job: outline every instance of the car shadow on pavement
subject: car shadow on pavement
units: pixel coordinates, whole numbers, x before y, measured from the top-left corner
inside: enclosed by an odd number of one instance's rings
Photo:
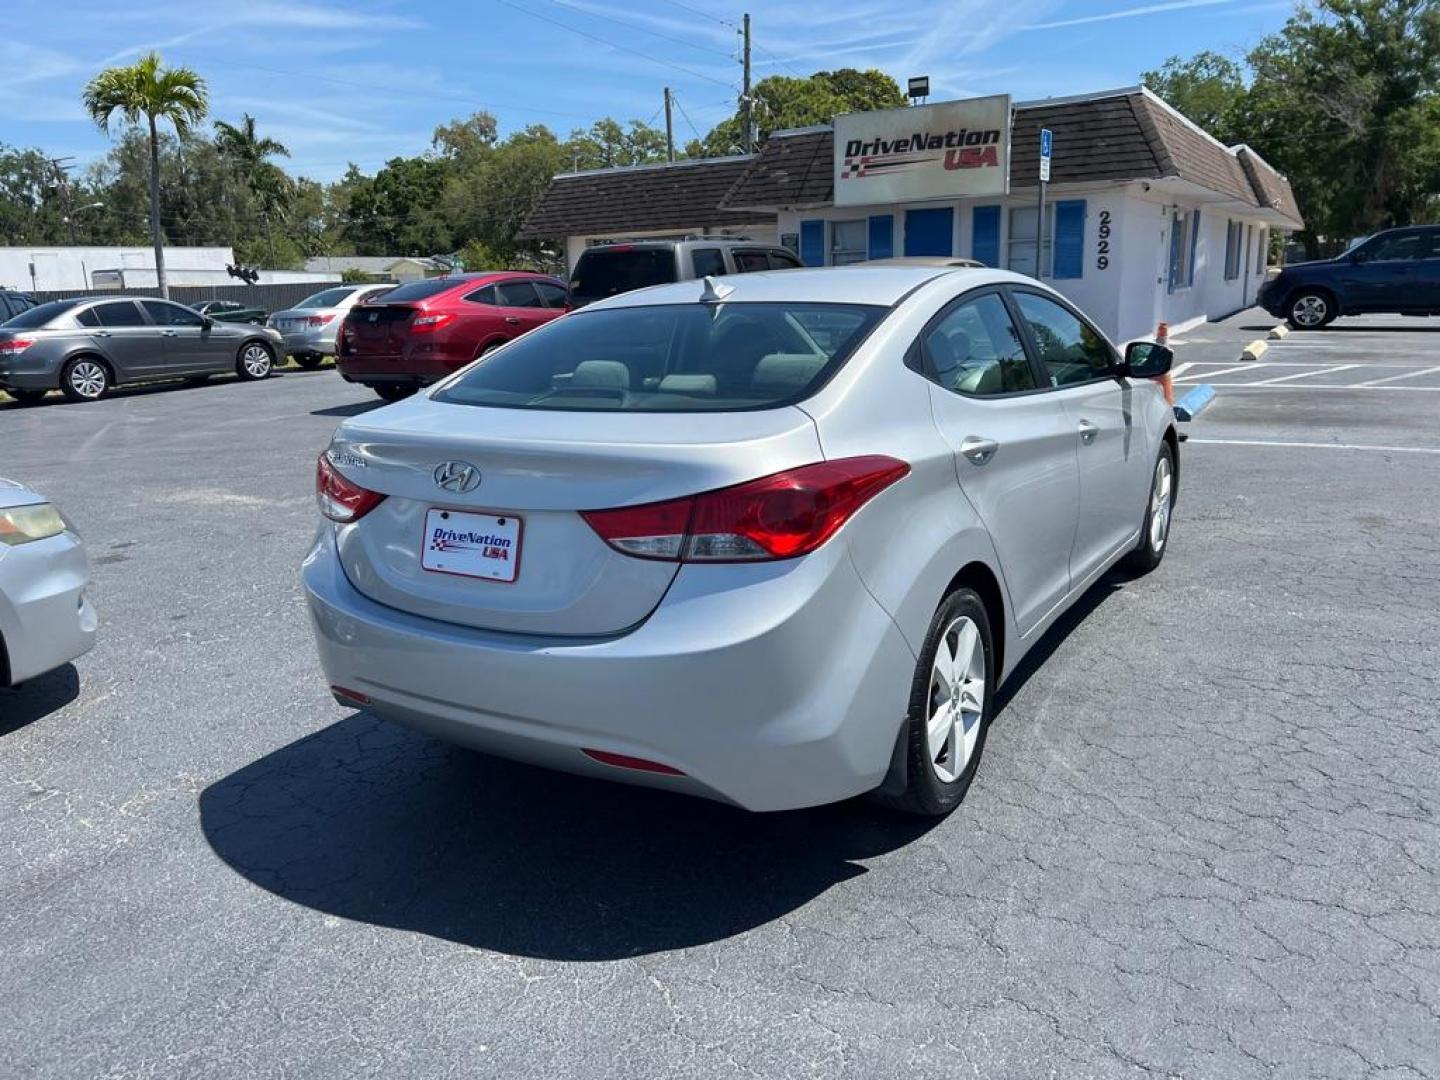
[[[8,735],[64,707],[79,696],[80,684],[78,671],[73,663],[68,663],[59,668],[29,680],[17,687],[0,688],[0,738]]]
[[[356,402],[344,405],[328,407],[311,411],[310,415],[321,416],[348,417],[362,414],[384,406],[386,402],[380,400]]]
[[[806,811],[755,815],[709,801],[553,773],[451,747],[358,712],[321,731],[275,751],[208,787],[200,796],[201,826],[215,854],[248,880],[292,902],[347,919],[421,933],[516,956],[572,961],[602,961],[688,947],[731,937],[785,916],[840,882],[867,872],[859,862],[909,844],[936,823],[891,814],[857,801]]]
[[[999,722],[1007,705],[1035,673],[1044,667],[1054,653],[1072,632],[1109,599],[1122,591],[1127,582],[1134,579],[1135,575],[1120,567],[1112,569],[1081,595],[1029,650],[995,694],[996,708],[993,722]]]

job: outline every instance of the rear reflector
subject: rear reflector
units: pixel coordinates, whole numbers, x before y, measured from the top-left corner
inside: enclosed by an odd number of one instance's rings
[[[330,462],[326,454],[322,453],[317,461],[316,478],[317,500],[321,513],[330,520],[341,523],[348,523],[358,520],[384,500],[385,495],[364,488],[341,475]]]
[[[582,752],[588,757],[598,762],[614,767],[660,774],[681,776],[685,775],[682,771],[668,765],[646,759],[582,747]]]
[[[339,703],[346,705],[361,706],[368,706],[372,701],[366,694],[333,684],[330,688],[333,695]]]
[[[582,516],[610,547],[636,557],[669,561],[700,562],[762,561],[798,557],[820,548],[863,504],[911,471],[908,463],[876,454],[824,462],[785,471],[725,489],[642,506],[583,512]]]

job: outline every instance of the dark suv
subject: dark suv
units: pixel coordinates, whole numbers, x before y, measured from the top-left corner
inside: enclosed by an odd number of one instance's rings
[[[1269,314],[1286,319],[1297,329],[1319,329],[1341,315],[1388,313],[1411,315],[1440,315],[1440,224],[1390,229],[1364,239],[1336,258],[1288,266],[1261,287],[1257,301]]]
[[[682,240],[644,240],[596,245],[585,250],[577,260],[571,275],[570,290],[572,304],[577,307],[590,302],[644,287],[706,277],[767,270],[800,268],[804,263],[787,248],[733,238],[711,237],[689,237]]]
[[[38,306],[38,302],[32,297],[27,294],[4,289],[0,289],[0,324],[17,315],[34,307]]]

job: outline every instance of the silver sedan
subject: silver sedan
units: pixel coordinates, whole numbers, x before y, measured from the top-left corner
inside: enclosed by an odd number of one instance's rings
[[[893,266],[758,273],[662,286],[600,301],[521,337],[416,398],[345,421],[316,467],[322,526],[303,570],[322,663],[336,699],[455,741],[546,766],[708,796],[757,810],[795,809],[868,792],[917,814],[944,814],[960,802],[975,772],[1000,685],[1044,632],[1116,561],[1153,569],[1167,548],[1179,457],[1174,417],[1154,379],[1170,369],[1169,350],[1144,342],[1119,352],[1083,314],[1045,285],[1009,272],[977,268]]]
[[[93,645],[97,626],[96,612],[84,594],[90,579],[88,562],[82,542],[57,509],[40,495],[16,483],[0,478],[0,686],[13,686],[62,665],[88,652]]]
[[[303,367],[310,369],[318,367],[326,356],[335,356],[337,334],[349,309],[358,303],[375,298],[397,287],[392,283],[361,285],[354,284],[334,286],[305,298],[292,308],[273,313],[265,323],[282,335],[285,351]]]

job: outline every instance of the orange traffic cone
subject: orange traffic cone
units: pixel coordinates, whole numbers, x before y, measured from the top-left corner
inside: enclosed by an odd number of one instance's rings
[[[1172,376],[1169,372],[1157,378],[1168,404],[1173,407],[1175,403],[1173,380]],[[1155,337],[1156,344],[1168,345],[1168,326],[1166,322],[1160,321],[1157,326]]]

